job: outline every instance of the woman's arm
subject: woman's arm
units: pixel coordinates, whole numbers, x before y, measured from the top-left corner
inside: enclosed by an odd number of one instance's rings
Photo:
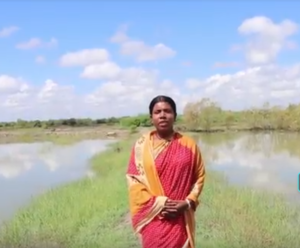
[[[193,150],[194,154],[193,165],[194,163],[194,182],[193,187],[190,193],[187,198],[190,201],[191,205],[192,209],[193,207],[195,210],[199,203],[198,199],[203,189],[205,178],[205,171],[204,162],[199,148],[197,144],[195,144],[195,146]]]

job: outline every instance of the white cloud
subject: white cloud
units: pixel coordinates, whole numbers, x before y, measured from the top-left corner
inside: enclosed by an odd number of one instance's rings
[[[154,96],[161,94],[166,94],[171,96],[178,101],[179,108],[184,107],[180,104],[185,95],[180,93],[180,88],[169,80],[160,81],[158,77],[158,73],[155,71],[150,71],[139,68],[129,68],[122,70],[114,80],[110,80],[102,84],[93,92],[85,98],[87,104],[90,104],[100,109],[107,109],[103,106],[110,106],[107,112],[116,115],[124,115],[129,114],[144,113],[148,111],[148,104]]]
[[[44,85],[38,93],[37,95],[37,99],[41,102],[39,103],[51,103],[51,101],[54,97],[57,103],[58,100],[61,100],[63,102],[68,101],[73,99],[72,95],[70,94],[73,90],[73,86],[61,86],[57,83],[50,79],[47,79],[44,84]]]
[[[282,67],[273,63],[254,65],[250,65],[232,73],[222,74],[218,73],[205,78],[189,78],[184,82],[175,82],[176,78],[166,78],[157,70],[129,65],[125,67],[113,61],[108,51],[102,48],[93,48],[74,51],[62,55],[59,62],[62,67],[79,67],[81,80],[86,79],[81,85],[65,85],[64,81],[58,82],[49,78],[38,88],[39,82],[28,82],[12,75],[0,75],[0,107],[1,119],[15,119],[19,118],[34,119],[45,119],[77,117],[87,117],[98,118],[110,116],[118,116],[148,112],[148,104],[153,97],[160,94],[170,95],[177,101],[179,113],[187,102],[207,97],[219,102],[222,107],[234,109],[240,109],[260,105],[267,101],[273,104],[282,105],[299,102],[300,88],[300,64]],[[290,21],[285,21],[277,24],[266,18],[259,17],[245,20],[239,29],[242,34],[257,34],[264,39],[275,40],[281,44],[290,42],[287,37],[295,32],[297,26]],[[122,45],[131,40],[123,29],[111,40]],[[267,48],[260,51],[265,53],[266,61],[273,62],[270,58],[276,56],[284,50],[283,46],[270,57],[271,52]],[[252,40],[251,36],[242,50],[246,55],[258,48],[248,45]],[[88,79],[93,80],[94,89],[82,91],[85,84],[89,84]],[[258,27],[256,23],[265,24]],[[250,60],[254,63],[259,61]]]
[[[2,95],[0,102],[1,119],[8,118],[27,118],[34,119],[38,118],[45,119],[69,117],[89,117],[98,118],[112,116],[119,116],[131,114],[144,113],[148,111],[148,104],[153,97],[160,94],[172,95],[178,104],[179,111],[181,111],[185,103],[207,97],[217,101],[225,108],[239,109],[263,104],[266,100],[273,104],[284,105],[293,102],[298,102],[300,93],[300,65],[283,68],[273,65],[251,68],[231,74],[219,74],[203,79],[188,79],[185,85],[180,86],[168,79],[162,80],[158,71],[147,70],[142,68],[122,68],[116,65],[119,70],[109,71],[101,70],[94,74],[95,78],[107,79],[97,87],[85,94],[78,93],[73,85],[62,85],[50,79],[46,80],[42,87],[35,87],[21,80],[8,76],[0,76],[0,82]]]
[[[149,45],[142,41],[129,38],[126,33],[127,30],[123,27],[123,28],[117,31],[115,35],[111,38],[111,42],[120,44],[121,48],[121,52],[123,55],[130,56],[134,58],[139,62],[155,61],[165,59],[171,58],[175,56],[176,52],[171,48],[162,43],[159,43],[155,45]]]
[[[40,55],[35,58],[35,62],[38,64],[42,64],[46,63],[46,58],[43,56]]]
[[[15,118],[36,119],[40,118],[44,119],[55,118],[61,118],[63,114],[69,117],[76,115],[77,103],[76,101],[81,98],[79,96],[75,96],[73,86],[66,86],[60,85],[48,78],[41,87],[37,87],[32,85],[25,84],[21,85],[17,91],[16,87],[8,94],[4,95],[3,100],[0,104],[1,117],[3,118]],[[78,102],[78,106],[82,103]],[[31,111],[23,111],[25,109]]]
[[[0,102],[1,121],[13,118],[36,119],[49,119],[79,117],[88,117],[99,118],[111,116],[120,116],[129,114],[144,113],[148,111],[148,105],[150,101],[155,95],[162,94],[167,94],[173,96],[179,103],[179,109],[181,107],[180,103],[184,96],[180,92],[180,88],[175,85],[169,80],[160,81],[157,71],[151,71],[140,68],[128,68],[122,70],[117,78],[105,82],[101,84],[92,91],[86,94],[76,93],[73,85],[62,85],[48,78],[41,87],[27,86],[22,89],[15,87],[15,90],[8,93],[3,97],[3,102]]]
[[[19,30],[19,27],[15,26],[8,26],[10,27],[5,27],[0,30],[0,38],[8,37],[15,33]]]
[[[0,95],[3,94],[14,94],[19,92],[25,89],[27,86],[26,82],[21,78],[16,78],[6,75],[0,75]]]
[[[57,39],[53,38],[52,38],[48,41],[43,41],[42,39],[38,38],[31,38],[30,40],[23,42],[20,43],[16,45],[16,47],[17,49],[26,50],[41,48],[48,48],[55,47],[58,43]]]
[[[240,64],[234,61],[230,61],[232,62],[216,62],[213,66],[213,68],[236,68],[240,66]]]
[[[81,77],[89,79],[113,79],[117,77],[122,71],[122,69],[116,64],[112,62],[104,62],[106,63],[98,64],[92,64],[84,68],[83,73],[82,71]]]
[[[201,84],[204,82],[198,79],[192,78],[190,78],[186,80],[185,84],[188,89],[191,90],[201,87]]]
[[[109,58],[109,54],[108,50],[95,48],[96,49],[85,49],[73,52],[71,52],[67,53],[62,56],[61,57],[59,62],[61,66],[65,67],[82,66],[87,66],[93,64],[106,62]]]
[[[295,48],[296,44],[295,42],[288,39],[297,33],[298,29],[298,25],[290,20],[284,20],[278,23],[273,22],[272,20],[266,17],[262,16],[257,16],[255,17],[244,20],[238,28],[239,33],[247,38],[246,44],[239,47],[245,54],[246,61],[251,65],[264,64],[275,62],[280,52],[286,49],[290,49]]]
[[[81,74],[81,77],[88,79],[94,79],[111,80],[115,80],[119,81],[126,82],[126,84],[131,84],[133,80],[134,81],[140,80],[140,78],[142,78],[146,80],[147,76],[152,78],[151,73],[150,71],[146,71],[146,70],[140,67],[134,67],[122,68],[114,62],[108,62],[110,61],[100,64],[92,64],[88,66],[86,66]],[[155,72],[153,72],[154,76]]]
[[[300,87],[300,64],[294,66],[285,68],[273,65],[254,67],[236,72],[236,73],[224,75],[218,74],[202,80],[194,79],[190,79],[186,81],[186,86],[191,90],[193,90],[195,97],[209,97],[220,102],[222,106],[226,106],[228,108],[240,108],[263,104],[264,102],[269,101],[274,104],[284,105],[290,102],[295,102],[299,101]]]
[[[128,28],[126,25],[122,25],[117,31],[110,39],[111,42],[116,43],[123,43],[129,40],[129,38],[126,33]]]

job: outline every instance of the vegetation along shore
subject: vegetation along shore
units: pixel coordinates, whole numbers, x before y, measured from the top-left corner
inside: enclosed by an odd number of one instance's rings
[[[182,115],[178,115],[177,126],[180,130],[204,132],[223,131],[234,130],[232,131],[269,130],[300,131],[300,105],[291,104],[286,107],[281,107],[271,106],[267,102],[259,108],[255,108],[239,111],[224,110],[217,103],[207,99],[202,99],[201,101],[188,103],[185,107]],[[96,131],[100,133],[104,130],[109,130],[114,128],[120,130],[126,129],[133,132],[138,128],[151,126],[148,114],[142,114],[134,117],[126,116],[118,118],[114,117],[109,118],[89,119],[91,118],[77,119],[73,118],[56,120],[38,120],[28,121],[19,119],[15,122],[4,122],[0,123],[0,136],[9,136],[21,134],[20,130],[24,130],[24,132],[30,134],[34,131],[36,136],[47,134],[60,134],[58,135],[69,134],[76,127],[76,132],[86,129],[92,132]]]
[[[126,247],[139,247],[136,239],[133,235],[128,214],[127,190],[125,178],[125,172],[131,148],[133,144],[133,137],[131,139],[114,144],[106,151],[98,154],[91,159],[91,165],[97,173],[96,177],[73,182],[49,191],[33,200],[29,206],[19,211],[12,220],[2,227],[0,238],[0,247],[17,247],[21,248],[32,247],[82,248],[111,247],[121,248]],[[253,248],[259,247],[266,248],[299,247],[300,241],[299,231],[300,215],[297,206],[289,205],[279,196],[229,185],[224,177],[211,169],[209,164],[207,164],[208,175],[200,206],[196,216],[199,224],[196,235],[198,247],[215,248],[219,247],[230,248],[246,247]]]

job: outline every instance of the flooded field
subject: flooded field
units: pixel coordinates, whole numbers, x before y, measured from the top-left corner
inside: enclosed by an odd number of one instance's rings
[[[204,157],[208,167],[224,173],[228,177],[229,182],[241,186],[248,186],[260,190],[265,190],[284,194],[287,199],[300,202],[300,194],[297,189],[297,176],[300,171],[300,135],[293,133],[217,133],[215,134],[203,134],[197,137]],[[32,143],[0,144],[0,221],[10,218],[16,210],[29,202],[31,198],[44,192],[48,189],[85,176],[92,177],[93,173],[88,164],[89,159],[96,153],[105,149],[108,144],[114,142],[113,140],[87,140],[71,145],[57,145],[48,142]]]
[[[249,186],[255,189],[264,190],[282,194],[292,200],[300,201],[300,194],[297,188],[297,177],[300,172],[300,135],[295,133],[249,133],[245,134],[239,133],[232,133],[230,134],[218,134],[202,135],[199,137],[199,143],[202,149],[207,165],[216,170],[222,172],[226,175],[230,182],[242,186]]]
[[[108,144],[114,142],[111,140],[86,140],[72,145],[64,146],[56,145],[52,143],[44,142],[39,143],[7,144],[0,145],[0,221],[8,219],[16,210],[29,202],[32,197],[42,193],[48,189],[67,182],[78,179],[85,176],[94,176],[88,165],[89,159],[96,153],[104,150]]]

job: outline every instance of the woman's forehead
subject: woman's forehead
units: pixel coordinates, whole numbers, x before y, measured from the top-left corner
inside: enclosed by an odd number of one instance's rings
[[[171,108],[170,104],[164,101],[160,102],[159,102],[155,104],[154,109],[170,109]]]

